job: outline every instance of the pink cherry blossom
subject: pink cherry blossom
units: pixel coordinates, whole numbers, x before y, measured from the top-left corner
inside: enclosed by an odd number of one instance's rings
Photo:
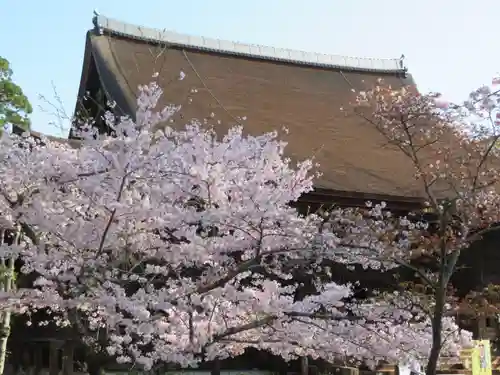
[[[480,87],[472,92],[464,103],[443,105],[438,94],[420,94],[410,87],[394,89],[380,82],[376,87],[358,92],[352,112],[374,129],[385,143],[399,151],[414,174],[414,186],[432,218],[433,223],[421,222],[418,214],[406,217],[394,217],[381,205],[371,206],[367,209],[338,209],[331,212],[329,233],[323,240],[347,249],[342,254],[344,261],[351,262],[362,258],[365,265],[378,266],[382,269],[399,266],[411,270],[424,292],[417,292],[414,296],[420,307],[424,306],[433,328],[432,341],[425,372],[429,375],[436,373],[442,351],[444,320],[454,309],[449,307],[457,301],[452,294],[451,278],[456,269],[460,254],[487,233],[498,229],[496,225],[500,220],[500,188],[498,111],[500,106],[500,93],[487,86]],[[419,265],[418,259],[426,259],[433,267]],[[427,299],[427,307],[421,302]]]
[[[42,144],[31,137],[19,138],[5,133],[0,142],[0,201],[3,227],[22,227],[22,238],[17,245],[0,247],[2,258],[22,257],[24,273],[38,273],[33,288],[1,293],[2,308],[20,314],[44,308],[51,310],[54,324],[77,326],[85,343],[95,342],[97,332],[106,332],[106,351],[120,363],[135,363],[147,369],[159,362],[169,362],[191,367],[202,360],[237,356],[251,346],[289,359],[305,356],[333,361],[339,358],[375,365],[381,360],[410,363],[425,362],[433,343],[431,317],[407,304],[408,298],[397,293],[374,294],[365,300],[354,300],[352,285],[339,285],[323,261],[362,265],[383,270],[401,265],[398,260],[407,254],[418,233],[424,230],[426,225],[389,217],[381,204],[372,206],[364,216],[357,210],[334,210],[325,217],[320,214],[301,215],[288,204],[313,189],[314,173],[312,160],[292,164],[284,155],[285,145],[274,132],[256,136],[245,135],[242,127],[234,127],[223,137],[193,121],[180,129],[167,126],[178,108],[173,106],[154,112],[161,90],[155,83],[140,88],[136,121],[107,114],[105,119],[114,136],[98,135],[91,126],[83,127],[79,148],[45,139]],[[442,318],[442,330],[448,337],[441,352],[455,356],[471,339],[470,333],[458,330],[452,318]],[[298,298],[306,281],[314,285],[314,292]],[[394,230],[403,234],[397,239],[387,239],[380,235]]]

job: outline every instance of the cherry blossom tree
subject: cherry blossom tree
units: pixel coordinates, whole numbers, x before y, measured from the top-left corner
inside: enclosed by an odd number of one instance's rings
[[[89,347],[103,348],[120,363],[135,363],[147,369],[160,362],[192,367],[201,361],[238,356],[248,347],[269,351],[287,360],[304,356],[332,361],[339,358],[375,365],[381,360],[410,363],[424,361],[434,344],[436,321],[414,306],[410,310],[411,296],[395,293],[370,295],[366,300],[356,300],[351,285],[339,285],[326,265],[326,261],[386,268],[402,265],[393,258],[404,254],[424,228],[407,220],[389,220],[380,205],[369,208],[361,218],[356,210],[337,210],[325,215],[300,216],[289,204],[313,188],[314,166],[310,159],[295,165],[284,156],[285,145],[275,132],[257,136],[245,135],[241,127],[234,127],[222,138],[194,121],[178,131],[166,125],[177,107],[154,110],[162,91],[155,83],[140,88],[136,119],[116,118],[108,112],[105,123],[114,131],[112,136],[99,135],[90,123],[81,128],[82,141],[78,148],[46,139],[41,142],[28,135],[22,138],[5,134],[0,145],[0,183],[2,220],[7,228],[20,228],[22,235],[16,245],[2,245],[2,258],[23,261],[22,273],[37,275],[33,288],[2,291],[0,300],[3,311],[21,314],[47,308],[53,313],[53,324],[76,327]],[[451,317],[439,317],[439,330],[449,337],[438,349],[453,356],[470,341],[470,334],[459,330]],[[476,195],[454,200],[454,205],[465,209]],[[400,239],[381,238],[380,233],[390,234],[392,229],[402,234]],[[429,203],[437,210],[448,212],[437,199]],[[305,279],[314,288],[304,294]],[[367,249],[381,255],[376,259],[367,255]]]
[[[427,314],[431,327],[430,350],[425,373],[432,375],[436,373],[439,358],[447,335],[443,332],[446,316],[453,313],[456,306],[450,305],[450,279],[454,272],[460,253],[488,232],[497,230],[495,223],[499,221],[500,201],[497,191],[499,184],[499,154],[498,150],[500,93],[486,86],[474,91],[466,102],[456,105],[446,102],[437,94],[421,95],[412,86],[395,89],[385,86],[381,80],[378,85],[366,91],[358,92],[352,112],[378,131],[388,146],[405,155],[414,171],[415,184],[420,187],[420,195],[426,208],[433,218],[431,223],[415,216],[395,217],[385,210],[383,204],[370,209],[336,209],[329,213],[329,235],[323,236],[323,241],[330,242],[327,247],[345,247],[344,261],[351,262],[356,259],[382,268],[400,266],[411,270],[428,299],[423,309]],[[428,260],[426,267],[417,261],[423,258]]]

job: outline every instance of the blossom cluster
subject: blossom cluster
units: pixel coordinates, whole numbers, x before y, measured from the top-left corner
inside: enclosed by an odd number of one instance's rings
[[[155,83],[140,88],[136,118],[105,116],[112,136],[100,135],[90,126],[82,127],[79,148],[45,139],[41,142],[27,135],[20,138],[5,133],[0,142],[0,196],[2,227],[9,229],[22,228],[21,244],[1,246],[1,258],[21,257],[23,273],[37,275],[33,287],[0,294],[1,307],[20,314],[43,308],[52,311],[57,325],[75,325],[89,342],[106,332],[105,348],[118,362],[134,362],[148,368],[161,361],[192,367],[203,360],[236,356],[250,347],[266,350],[288,359],[304,356],[329,360],[344,358],[376,365],[379,361],[422,361],[428,355],[432,340],[431,318],[397,303],[399,295],[377,296],[367,300],[354,300],[351,285],[339,285],[323,265],[324,260],[384,269],[400,265],[396,260],[405,255],[426,225],[389,217],[380,204],[363,210],[332,210],[326,224],[324,215],[301,216],[290,204],[312,189],[315,175],[311,159],[295,164],[284,156],[285,145],[274,132],[256,136],[245,135],[243,127],[235,127],[222,136],[194,121],[181,128],[166,125],[177,107],[154,111],[162,90]],[[460,331],[451,319],[445,319],[443,329],[448,338],[442,350],[455,355],[470,339],[469,333]],[[304,281],[313,278],[314,291],[303,295]],[[401,236],[389,236],[397,230]]]

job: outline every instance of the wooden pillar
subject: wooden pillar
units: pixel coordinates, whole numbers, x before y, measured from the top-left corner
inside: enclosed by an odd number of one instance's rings
[[[10,356],[13,366],[13,374],[17,374],[20,370],[21,369],[21,365],[20,346],[19,348],[16,342],[12,348],[11,346],[11,351]]]
[[[70,341],[71,342],[66,342],[63,351],[62,367],[62,371],[63,375],[73,375],[74,369],[74,343]]]
[[[342,366],[341,367],[337,367],[336,372],[337,374],[342,375],[359,375],[359,369],[354,367]]]
[[[36,375],[40,375],[40,374],[43,369],[43,348],[42,343],[36,343],[34,349],[33,348],[34,353],[33,354],[34,370],[34,374]]]
[[[300,374],[303,375],[308,375],[308,358],[304,356],[300,358]]]
[[[213,362],[211,370],[211,375],[220,375],[220,361],[219,359],[215,359]]]
[[[486,328],[486,318],[484,314],[480,314],[477,318],[477,325],[478,339],[483,339],[485,338]]]
[[[89,375],[100,375],[104,372],[101,370],[103,370],[100,362],[94,358],[89,358],[88,356],[86,361],[87,367],[87,371]]]
[[[59,372],[60,368],[59,363],[60,347],[59,342],[51,341],[53,342],[50,342],[49,365],[49,375],[59,375]]]
[[[21,368],[24,372],[29,373],[29,370],[31,366],[31,358],[30,354],[29,345],[24,345],[26,346],[21,346],[22,353],[21,356]]]

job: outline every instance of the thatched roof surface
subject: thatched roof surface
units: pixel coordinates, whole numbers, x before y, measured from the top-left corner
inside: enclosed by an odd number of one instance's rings
[[[181,104],[183,121],[175,121],[181,125],[191,118],[204,119],[222,133],[235,123],[243,123],[248,134],[258,134],[286,127],[290,133],[283,138],[289,142],[287,153],[294,159],[300,160],[314,156],[323,174],[316,184],[319,189],[353,193],[366,198],[374,196],[416,199],[421,196],[420,184],[416,183],[412,166],[407,157],[386,142],[374,127],[358,117],[346,115],[342,108],[347,108],[354,99],[353,91],[371,87],[379,77],[395,88],[414,83],[407,73],[401,59],[373,59],[326,55],[222,41],[135,26],[101,16],[94,18],[95,27],[88,32],[79,96],[81,100],[88,89],[97,79],[108,98],[116,102],[120,113],[134,115],[137,86],[150,82],[154,73],[158,73],[158,81],[164,90],[161,106],[168,104]],[[181,71],[187,75],[184,80],[177,79]]]

